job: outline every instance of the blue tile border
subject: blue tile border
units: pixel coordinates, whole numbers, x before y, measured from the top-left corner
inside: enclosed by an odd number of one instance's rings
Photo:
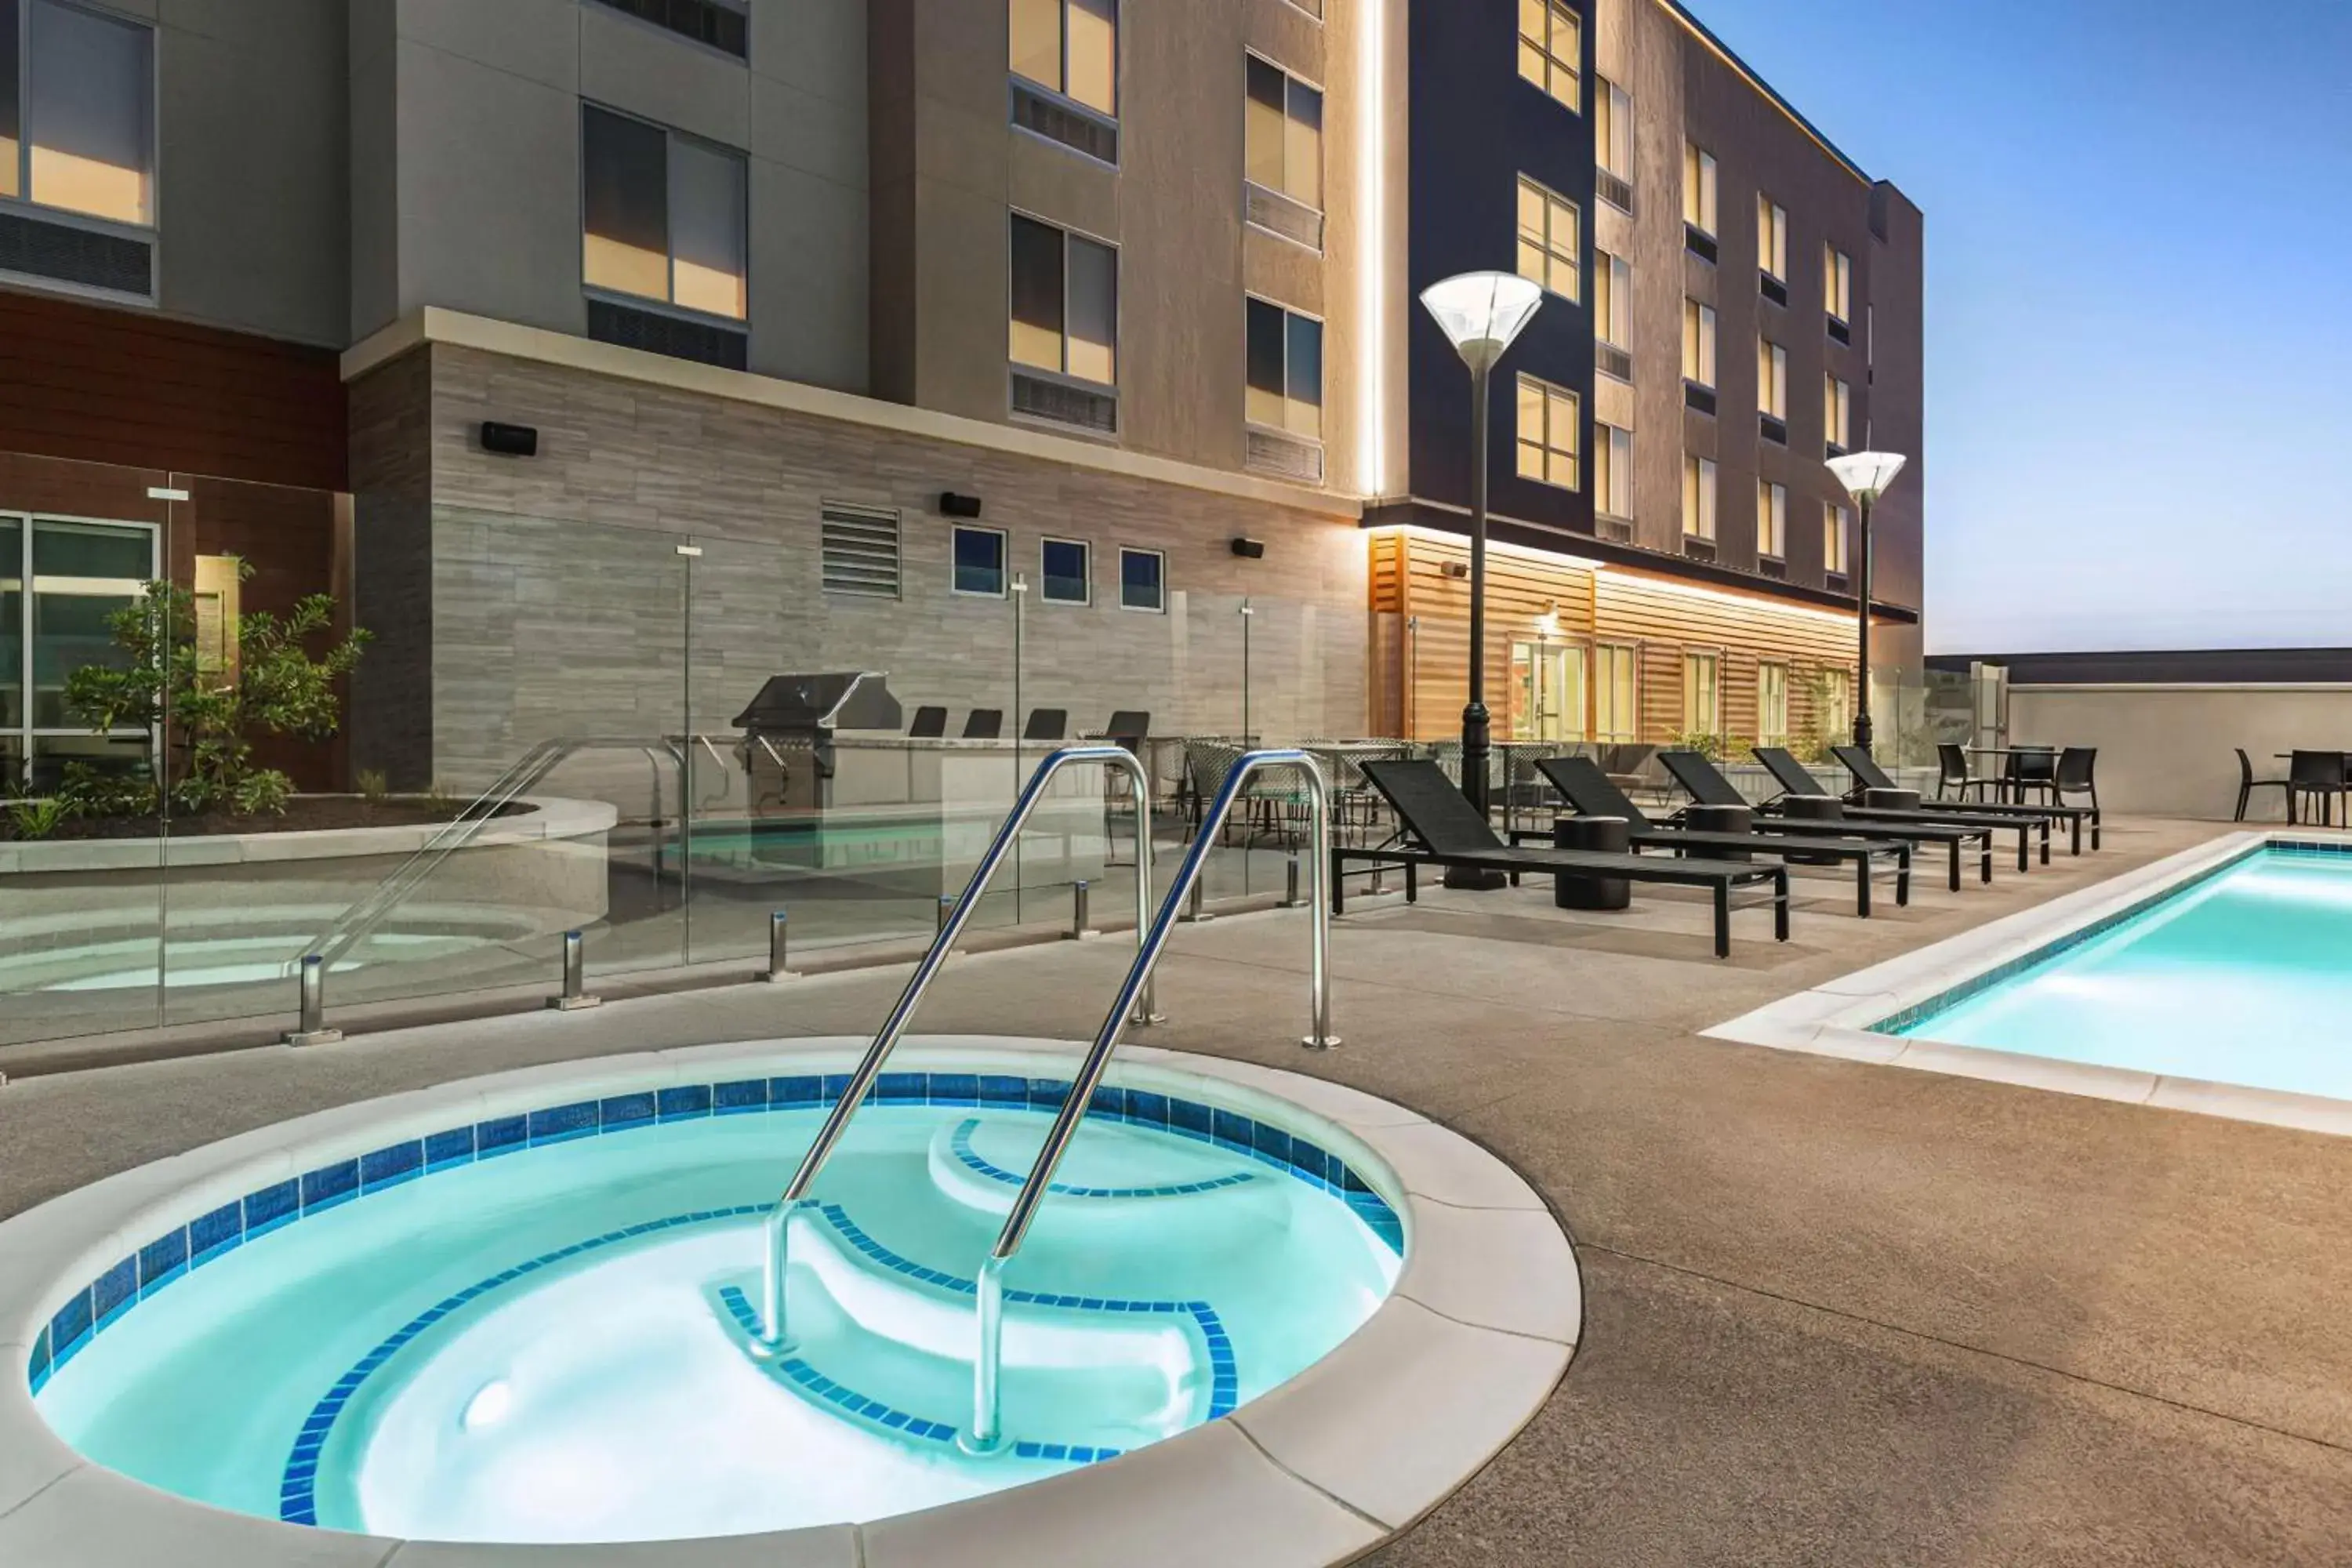
[[[807,1110],[829,1106],[847,1089],[847,1073],[772,1076],[663,1088],[506,1114],[391,1144],[276,1182],[153,1237],[68,1298],[36,1336],[28,1364],[29,1389],[37,1394],[93,1336],[120,1321],[123,1313],[186,1274],[288,1225],[422,1177],[537,1147],[675,1121],[767,1110]],[[1206,1142],[1284,1173],[1341,1200],[1391,1253],[1403,1254],[1402,1223],[1394,1210],[1341,1160],[1304,1137],[1233,1111],[1154,1091],[1099,1086],[1087,1108],[1087,1119],[1121,1122]],[[1068,1080],[973,1072],[881,1074],[870,1100],[874,1103],[1055,1112],[1069,1096]],[[1166,1195],[1251,1179],[1239,1174],[1170,1189],[1091,1189],[1055,1185],[1055,1194],[1092,1197]],[[956,1152],[978,1170],[966,1131]],[[997,1180],[1023,1178],[990,1165],[979,1173]],[[2336,846],[2289,845],[2336,854]]]
[[[1244,1172],[1183,1184],[1125,1187],[1082,1186],[1055,1182],[1048,1184],[1048,1193],[1085,1200],[1119,1199],[1154,1199],[1208,1192],[1255,1181],[1256,1173]],[[1027,1173],[995,1165],[971,1148],[971,1135],[982,1124],[979,1118],[970,1118],[958,1124],[950,1138],[950,1150],[961,1165],[992,1181],[1017,1187],[1026,1183]]]
[[[2255,843],[2213,865],[2157,889],[2118,910],[2055,937],[2049,942],[1867,1025],[1869,1031],[1892,1036],[1906,1035],[1943,1013],[2055,960],[2166,903],[2253,859],[2275,854],[2284,858],[2352,855],[2352,845],[2284,839]]]

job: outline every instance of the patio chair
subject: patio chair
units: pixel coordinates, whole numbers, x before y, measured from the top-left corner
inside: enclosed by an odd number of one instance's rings
[[[2290,753],[2289,782],[2289,820],[2299,823],[2305,821],[2308,802],[2315,796],[2320,807],[2319,826],[2331,824],[2335,803],[2344,797],[2347,787],[2346,754],[2339,751],[2294,751]]]
[[[1760,883],[1769,885],[1775,918],[1775,940],[1787,941],[1789,932],[1789,871],[1781,865],[1515,847],[1505,844],[1434,762],[1414,759],[1362,763],[1364,775],[1389,803],[1412,846],[1333,847],[1331,863],[1334,913],[1343,913],[1344,871],[1349,861],[1404,866],[1408,902],[1416,899],[1419,866],[1462,867],[1504,871],[1515,881],[1525,874],[1569,875],[1694,887],[1707,889],[1713,900],[1715,955],[1728,958],[1730,896],[1735,889]]]
[[[1003,716],[1001,710],[990,709],[974,709],[969,712],[961,734],[963,739],[993,740],[1001,738]]]
[[[2009,752],[2001,784],[2005,797],[2011,804],[2030,804],[2037,798],[2055,802],[2056,749],[2027,745]]]
[[[1947,799],[1947,790],[1953,791],[1955,798],[1964,802],[1981,792],[1988,795],[1999,783],[1996,778],[1971,774],[1966,751],[1959,743],[1937,743],[1939,772],[1937,787],[1936,799]]]
[[[2064,821],[2070,828],[2073,854],[2081,855],[2082,826],[2087,819],[2092,828],[2092,848],[2100,848],[2100,819],[2096,809],[2054,803],[2035,805],[1998,801],[1959,801],[1928,808],[1948,817],[2003,823],[2014,821],[2034,822],[2042,825],[2042,863],[2049,863],[2049,824]],[[1897,788],[1896,783],[1865,750],[1849,744],[1831,747],[1832,752],[1853,779],[1855,786],[1849,798],[1859,802],[1868,789]]]
[[[2242,773],[2233,819],[2242,822],[2245,820],[2252,795],[2255,790],[2272,787],[2282,788],[2283,794],[2291,788],[2292,780],[2287,777],[2259,779],[2254,776],[2254,765],[2247,751],[2242,747],[2233,749]]]
[[[2047,835],[2048,820],[2004,819],[1981,815],[1970,816],[1967,806],[1948,805],[1932,809],[1874,807],[1845,802],[1842,807],[1842,817],[1863,822],[1952,826],[1968,828],[1981,835],[1980,881],[1990,882],[1992,874],[1992,837],[1995,832],[2013,826],[2018,831],[2017,861],[2021,872],[2030,868],[2030,837],[2038,825]],[[1751,751],[1787,795],[1838,799],[1785,748],[1758,746]]]
[[[1024,729],[1022,739],[1025,742],[1059,742],[1066,737],[1067,731],[1067,713],[1066,710],[1039,708],[1032,710]]]
[[[2068,795],[2087,795],[2095,844],[2100,815],[2095,775],[2096,748],[2069,746],[2060,751],[2051,784],[2054,805],[2064,805]]]
[[[922,706],[916,710],[908,730],[908,738],[940,738],[944,736],[948,711],[944,706]]]
[[[1990,856],[1990,832],[1966,826],[1923,823],[1886,824],[1847,819],[1843,803],[1832,801],[1837,815],[1827,817],[1802,817],[1778,814],[1772,805],[1759,807],[1754,830],[1796,837],[1833,837],[1945,847],[1948,853],[1948,886],[1953,892],[1961,889],[1963,855],[1972,844]],[[1733,783],[1699,752],[1670,750],[1660,752],[1657,760],[1675,783],[1698,805],[1738,805],[1749,804]]]
[[[1903,840],[1866,842],[1850,837],[1797,842],[1765,833],[1691,829],[1655,823],[1589,758],[1569,756],[1540,759],[1534,767],[1579,815],[1622,818],[1627,824],[1633,847],[1664,848],[1688,855],[1803,857],[1806,863],[1854,863],[1856,882],[1856,915],[1870,917],[1873,876],[1880,855],[1895,859],[1897,903],[1907,906],[1910,880],[1911,846]],[[1509,834],[1514,845],[1532,835]]]

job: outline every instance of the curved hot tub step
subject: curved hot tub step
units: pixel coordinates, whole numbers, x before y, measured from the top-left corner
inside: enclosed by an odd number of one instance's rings
[[[1040,1215],[1120,1220],[1175,1202],[1219,1194],[1220,1217],[1254,1214],[1271,1223],[1279,1220],[1282,1195],[1273,1173],[1247,1158],[1203,1142],[1198,1149],[1144,1140],[1117,1126],[1085,1123],[1048,1190],[1055,1199]],[[1045,1116],[1017,1113],[969,1117],[933,1132],[929,1152],[929,1175],[940,1193],[965,1206],[993,1216],[1007,1214],[1041,1149],[1049,1121]],[[1145,1164],[1144,1180],[1136,1179],[1139,1161]]]

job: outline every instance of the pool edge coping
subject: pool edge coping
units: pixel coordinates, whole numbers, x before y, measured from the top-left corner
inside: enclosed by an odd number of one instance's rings
[[[747,1541],[773,1543],[777,1562],[819,1565],[912,1562],[958,1542],[967,1562],[1034,1562],[1037,1512],[1096,1519],[1100,1503],[1119,1496],[1118,1533],[1138,1532],[1123,1562],[1195,1562],[1202,1515],[1265,1517],[1275,1536],[1252,1538],[1272,1563],[1344,1562],[1406,1528],[1481,1469],[1541,1407],[1565,1372],[1581,1330],[1580,1283],[1571,1243],[1533,1187],[1491,1152],[1404,1107],[1324,1079],[1256,1064],[1139,1046],[1121,1051],[1114,1078],[1191,1089],[1244,1114],[1311,1118],[1370,1156],[1360,1170],[1403,1219],[1408,1246],[1392,1289],[1354,1333],[1297,1375],[1222,1418],[1080,1470],[960,1502],[861,1524],[662,1543],[668,1562],[734,1562]],[[55,1515],[111,1517],[151,1546],[170,1542],[182,1561],[256,1563],[365,1562],[496,1565],[537,1562],[545,1546],[416,1542],[280,1523],[170,1495],[83,1458],[47,1426],[24,1377],[43,1299],[154,1224],[155,1215],[202,1204],[205,1193],[250,1184],[258,1170],[299,1170],[320,1152],[463,1110],[476,1119],[557,1089],[644,1087],[760,1058],[811,1067],[855,1059],[861,1038],[734,1041],[516,1069],[319,1111],[122,1172],[0,1222],[0,1547],[15,1542],[27,1564],[74,1560]],[[993,1036],[928,1036],[906,1043],[906,1065],[1031,1058],[1066,1069],[1085,1047],[1075,1043]],[[1418,1431],[1411,1446],[1363,1441],[1406,1420]],[[1548,1287],[1538,1316],[1517,1304],[1533,1279]],[[982,1519],[992,1550],[975,1559],[968,1549]],[[58,1555],[45,1558],[33,1536],[38,1524]]]
[[[2352,1136],[2352,1100],[2053,1058],[1884,1032],[1879,1026],[1937,1001],[2008,965],[2027,965],[2066,942],[2123,920],[2275,842],[2352,847],[2352,832],[2278,825],[2235,831],[1789,996],[1698,1032],[1706,1038],[1964,1077],[2319,1132]]]

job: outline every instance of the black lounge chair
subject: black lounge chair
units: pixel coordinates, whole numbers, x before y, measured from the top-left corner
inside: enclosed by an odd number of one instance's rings
[[[1896,862],[1897,905],[1908,903],[1912,851],[1909,842],[1896,837],[1870,843],[1844,836],[1797,843],[1764,833],[1690,829],[1654,823],[1592,760],[1580,755],[1538,758],[1533,765],[1580,816],[1623,818],[1633,847],[1670,848],[1683,854],[1767,854],[1786,859],[1793,856],[1814,858],[1811,863],[1852,862],[1855,865],[1857,916],[1870,917],[1873,875],[1878,856],[1891,856]],[[1516,832],[1509,836],[1513,844],[1533,836]]]
[[[995,740],[1001,738],[1003,716],[1001,710],[990,709],[974,709],[969,712],[961,734],[962,739]]]
[[[2092,848],[2100,848],[2100,816],[2095,807],[2070,806],[2060,802],[2027,804],[1990,801],[1938,802],[1932,809],[1937,813],[1958,817],[1980,817],[1992,820],[2039,821],[2042,825],[2042,862],[2046,865],[2050,858],[2050,824],[2060,821],[2069,824],[2074,855],[2082,853],[2082,828],[2087,819],[2092,828]],[[1868,752],[1854,745],[1832,746],[1831,752],[1854,780],[1856,791],[1900,787]],[[2078,764],[2087,781],[2087,764]]]
[[[1704,888],[1713,894],[1714,951],[1719,959],[1729,955],[1730,892],[1734,888],[1761,882],[1770,884],[1777,941],[1789,940],[1789,874],[1786,866],[1516,847],[1505,844],[1434,762],[1418,759],[1362,762],[1361,773],[1388,801],[1402,831],[1420,846],[1334,847],[1331,851],[1333,910],[1344,913],[1344,874],[1348,861],[1404,866],[1408,902],[1417,899],[1417,868],[1423,865],[1504,870],[1516,881],[1522,874],[1562,874]]]
[[[2277,787],[2284,791],[2291,790],[2293,781],[2288,778],[2257,778],[2254,773],[2254,765],[2246,749],[2234,748],[2241,773],[2241,778],[2233,820],[2244,822],[2252,793],[2257,789]]]
[[[1985,846],[1981,865],[1981,881],[1991,881],[1992,834],[2012,827],[2018,832],[2017,862],[2020,872],[2030,869],[2031,836],[2038,826],[2046,837],[2049,822],[1971,814],[1968,809],[1948,804],[1932,808],[1873,807],[1844,800],[1822,784],[1785,748],[1757,746],[1750,751],[1788,795],[1841,800],[1841,816],[1862,822],[1952,826],[1982,833]]]
[[[1058,742],[1066,737],[1067,730],[1067,714],[1066,710],[1038,708],[1031,710],[1022,736],[1024,742]]]
[[[948,711],[944,706],[921,706],[917,709],[907,732],[910,738],[942,738],[945,733]]]
[[[1922,823],[1895,824],[1856,821],[1845,818],[1841,802],[1838,817],[1807,818],[1778,814],[1759,815],[1753,823],[1756,832],[1782,834],[1794,837],[1843,837],[1870,841],[1898,841],[1916,845],[1940,844],[1948,849],[1948,887],[1956,893],[1962,886],[1963,854],[1971,844],[1977,847],[1989,880],[1992,837],[1987,827]],[[1676,784],[1699,805],[1749,805],[1732,782],[1699,752],[1671,749],[1661,752],[1658,760]],[[1759,813],[1770,812],[1770,807],[1757,807]]]

